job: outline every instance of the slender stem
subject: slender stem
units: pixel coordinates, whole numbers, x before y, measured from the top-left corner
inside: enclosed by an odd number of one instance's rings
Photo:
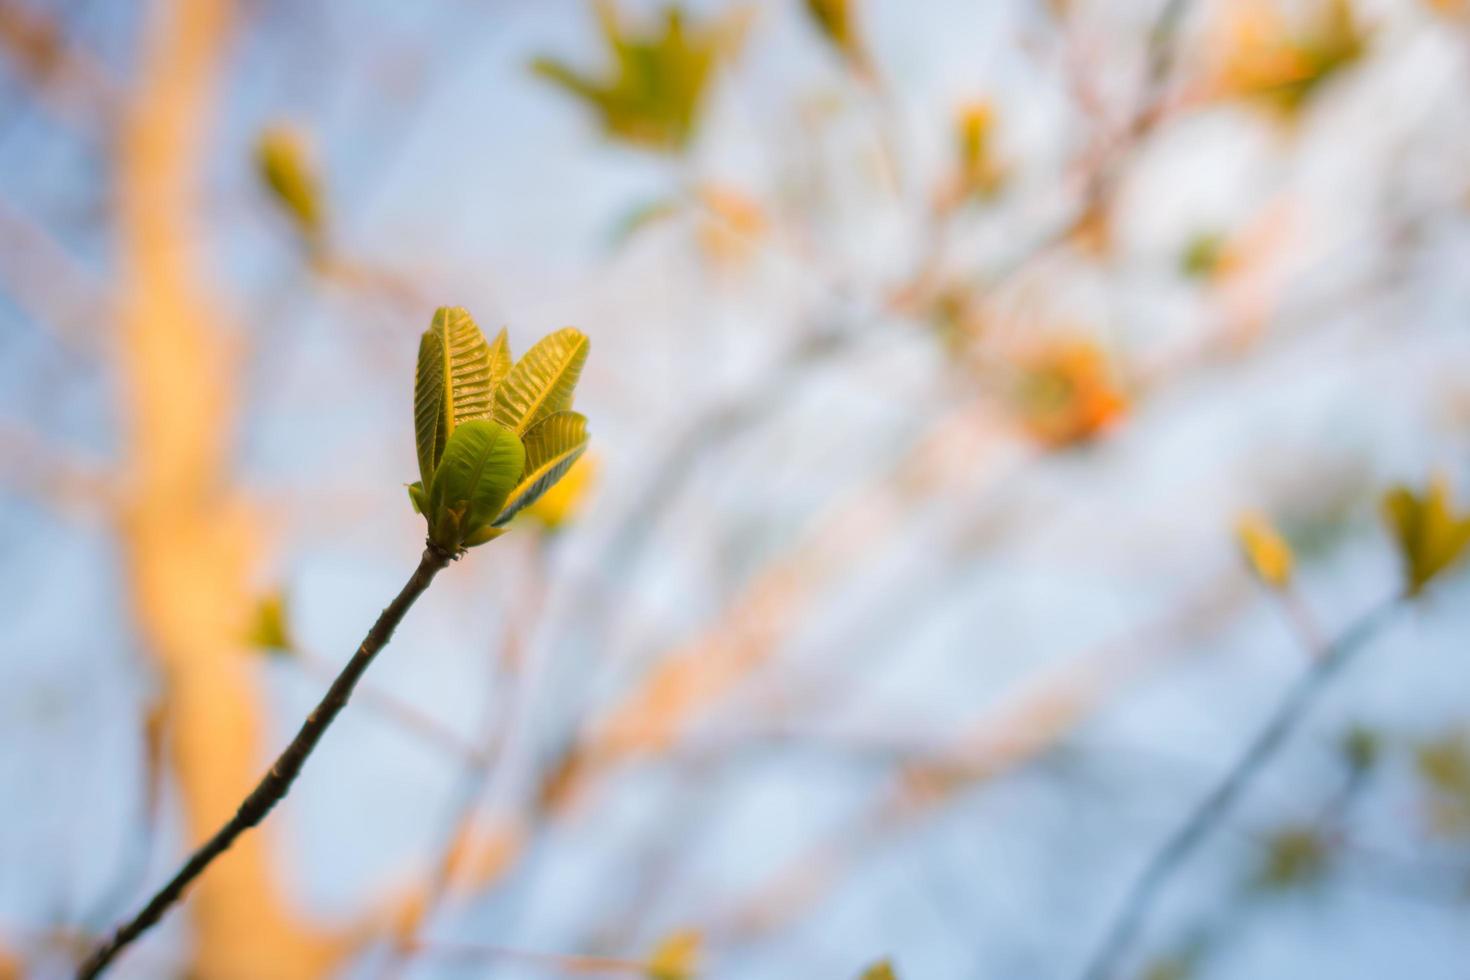
[[[258,824],[287,793],[308,758],[333,720],[346,704],[355,686],[376,655],[386,646],[398,624],[440,570],[447,566],[453,555],[431,545],[425,551],[418,566],[394,600],[383,610],[363,641],[292,740],[251,793],[244,800],[232,818],[204,843],[130,921],[120,926],[109,940],[95,950],[79,968],[78,980],[88,980],[99,975],[120,952],[160,920],[166,911],[181,899],[188,886],[245,831]]]
[[[1121,908],[1107,930],[1104,939],[1082,974],[1084,980],[1106,980],[1115,974],[1120,960],[1132,946],[1158,894],[1206,837],[1227,817],[1234,803],[1287,740],[1329,684],[1401,605],[1398,596],[1371,609],[1331,643],[1283,695],[1268,719],[1232,767],[1155,852],[1127,894]]]

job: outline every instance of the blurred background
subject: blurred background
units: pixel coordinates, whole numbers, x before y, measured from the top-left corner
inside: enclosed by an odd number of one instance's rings
[[[591,452],[510,534],[453,565],[412,612],[285,802],[115,967],[120,977],[884,977],[1203,977],[1465,978],[1470,955],[1470,611],[1464,579],[1446,575],[1411,603],[1397,603],[1418,539],[1379,514],[1389,486],[1470,499],[1470,4],[1459,0],[887,0],[285,2],[281,0],[0,0],[0,976],[61,976],[230,815],[415,565],[424,534],[403,487],[416,476],[410,410],[416,344],[436,305],[461,305],[517,351],[568,323],[592,338],[577,404],[594,432]],[[1228,795],[1211,797],[1272,719],[1285,727]]]

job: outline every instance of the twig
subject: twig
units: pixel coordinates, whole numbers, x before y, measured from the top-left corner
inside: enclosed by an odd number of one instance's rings
[[[406,731],[411,732],[457,756],[473,762],[480,760],[480,751],[469,740],[431,714],[379,687],[368,685],[356,692],[359,703]],[[338,669],[334,664],[309,653],[298,651],[288,661],[299,665],[307,672],[330,681],[337,675]]]
[[[441,569],[445,568],[454,556],[430,544],[424,552],[419,565],[394,600],[384,609],[359,647],[293,739],[229,821],[207,841],[131,920],[124,924],[80,966],[78,980],[88,980],[99,975],[116,956],[162,917],[183,895],[188,886],[245,831],[258,824],[285,795],[326,730],[346,704],[354,687],[375,657],[386,646],[398,624]]]
[[[1229,813],[1233,805],[1292,734],[1328,685],[1400,607],[1398,595],[1368,611],[1334,641],[1285,693],[1267,721],[1229,771],[1197,805],[1155,853],[1132,886],[1104,938],[1081,975],[1086,980],[1106,980],[1114,974],[1120,960],[1134,942],[1158,894],[1187,859]]]

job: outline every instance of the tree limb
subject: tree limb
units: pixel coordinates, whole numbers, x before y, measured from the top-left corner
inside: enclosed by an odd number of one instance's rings
[[[181,899],[186,888],[243,833],[260,822],[286,794],[328,727],[347,702],[355,685],[382,648],[386,646],[398,624],[441,569],[445,568],[453,556],[431,545],[426,549],[417,568],[394,600],[384,609],[358,649],[303,724],[297,734],[226,824],[195,852],[169,882],[130,920],[123,925],[81,965],[78,978],[95,978],[126,947],[156,923],[170,907]]]

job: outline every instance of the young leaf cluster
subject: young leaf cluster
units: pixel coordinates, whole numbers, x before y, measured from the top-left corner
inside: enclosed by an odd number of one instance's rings
[[[420,479],[408,488],[414,508],[426,518],[430,543],[451,554],[496,538],[514,516],[549,490],[582,454],[589,442],[585,417],[571,410],[574,390],[588,352],[588,339],[574,328],[565,328],[543,338],[518,361],[513,361],[504,329],[489,343],[464,308],[439,308],[420,342],[415,384],[414,419]]]
[[[665,9],[661,28],[630,32],[620,21],[611,0],[599,0],[595,5],[605,43],[611,56],[611,67],[598,76],[589,75],[555,58],[541,57],[532,62],[533,71],[584,102],[597,113],[608,136],[655,150],[678,151],[684,148],[697,127],[700,113],[719,57],[737,44],[739,30],[733,22],[704,26],[687,24],[682,11],[674,5]]]

